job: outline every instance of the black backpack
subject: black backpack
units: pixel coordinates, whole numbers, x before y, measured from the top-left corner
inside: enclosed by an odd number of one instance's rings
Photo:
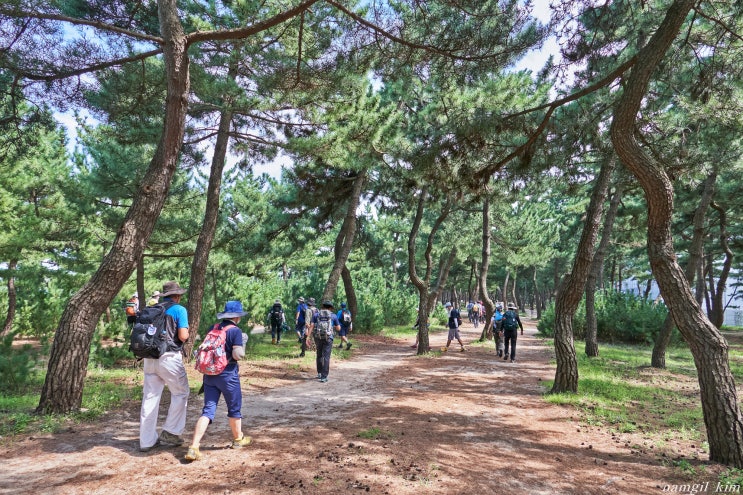
[[[516,314],[511,310],[507,310],[503,315],[502,322],[502,326],[503,330],[508,331],[513,331],[518,330],[519,327],[516,318]]]
[[[283,310],[281,304],[274,304],[271,310],[270,315],[270,321],[275,324],[278,325],[282,323],[282,318]]]
[[[327,310],[321,310],[318,315],[316,324],[313,332],[315,337],[321,340],[328,340],[333,338],[333,330],[332,313]]]
[[[175,322],[172,316],[166,314],[166,310],[176,303],[170,301],[146,307],[137,313],[136,319],[131,332],[129,348],[136,358],[149,358],[156,359],[169,350],[170,345],[175,346],[172,339],[176,331]]]

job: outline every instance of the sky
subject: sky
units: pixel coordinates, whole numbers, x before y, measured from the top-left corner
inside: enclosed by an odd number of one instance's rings
[[[551,36],[540,49],[529,52],[513,69],[518,70],[528,69],[534,72],[541,70],[550,55],[560,53],[555,37]],[[67,129],[68,141],[68,149],[71,153],[77,147],[77,125],[73,110],[55,114],[56,119]],[[265,173],[277,179],[281,176],[282,167],[292,166],[291,158],[280,155],[272,163],[258,164],[254,167],[254,175],[259,176]],[[532,0],[534,8],[533,14],[539,21],[546,24],[550,19],[550,13],[549,0]],[[97,122],[85,109],[79,109],[78,114],[90,123]],[[237,161],[236,157],[232,157],[231,162]]]

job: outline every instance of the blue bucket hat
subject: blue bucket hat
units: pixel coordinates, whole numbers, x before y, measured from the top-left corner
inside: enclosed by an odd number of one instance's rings
[[[249,314],[247,312],[243,311],[243,307],[240,301],[229,301],[225,304],[225,308],[224,312],[216,314],[218,319],[225,319],[245,316]]]

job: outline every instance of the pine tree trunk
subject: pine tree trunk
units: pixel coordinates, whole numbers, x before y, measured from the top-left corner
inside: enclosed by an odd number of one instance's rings
[[[190,85],[187,41],[178,17],[176,0],[158,0],[160,28],[163,39],[163,61],[165,65],[167,85],[163,130],[158,147],[113,243],[111,249],[94,275],[69,301],[61,317],[51,349],[46,376],[37,411],[43,413],[66,413],[80,408],[89,355],[90,344],[99,318],[129,277],[143,253],[161,211],[176,169],[183,140],[185,119]]]
[[[642,147],[637,140],[636,119],[648,88],[651,76],[669,49],[695,2],[691,0],[675,0],[668,10],[664,19],[647,44],[640,50],[630,76],[623,88],[623,94],[615,107],[610,133],[615,150],[624,164],[637,178],[645,193],[648,206],[648,251],[652,270],[677,327],[688,343],[696,365],[711,461],[743,468],[743,421],[738,403],[737,392],[728,361],[728,345],[716,327],[706,318],[691,292],[686,276],[677,263],[672,241],[673,186],[665,170]]]
[[[348,268],[345,264],[341,272],[341,277],[343,281],[346,297],[347,304],[348,308],[352,315],[358,315],[358,301],[356,296],[351,274]]]
[[[579,305],[592,264],[604,202],[607,194],[608,185],[615,166],[615,160],[609,160],[602,166],[596,181],[586,213],[586,218],[571,272],[564,277],[558,292],[555,305],[555,345],[557,365],[555,379],[551,392],[555,393],[566,392],[577,392],[578,384],[578,371],[573,338],[573,318]]]
[[[715,297],[711,299],[711,304],[710,318],[713,324],[719,329],[724,324],[724,316],[725,306],[724,297],[727,280],[731,270],[734,254],[729,246],[727,228],[727,216],[725,210],[714,202],[710,205],[718,212],[719,216],[720,244],[725,254],[725,258],[717,284],[715,292]]]
[[[227,110],[223,110],[220,116],[208,184],[204,217],[191,265],[188,299],[189,337],[183,348],[183,355],[190,361],[194,343],[200,324],[206,287],[206,280],[209,254],[211,250],[216,232],[220,205],[222,179],[228,150],[233,113]],[[227,74],[231,79],[237,76],[237,66],[232,62]],[[224,97],[225,105],[229,107],[232,103],[232,98],[228,95]],[[210,320],[217,317],[214,315]]]
[[[366,170],[359,171],[354,180],[352,192],[342,226],[337,236],[334,250],[335,260],[324,289],[322,300],[333,300],[342,271],[345,266],[352,248],[355,237],[357,220],[356,213],[366,177]]]
[[[689,249],[689,255],[685,271],[685,275],[690,285],[693,284],[697,271],[703,260],[703,246],[705,235],[705,218],[715,192],[716,173],[712,173],[705,181],[700,201],[693,218],[693,234]],[[651,359],[651,366],[657,368],[664,369],[666,349],[670,343],[674,324],[669,312],[655,341]]]
[[[4,337],[12,331],[17,302],[17,296],[15,284],[15,273],[18,261],[17,259],[13,259],[8,262],[7,279],[8,305],[6,316],[3,326],[2,332],[0,332],[0,337]]]
[[[600,242],[593,260],[591,270],[587,279],[585,292],[586,296],[586,321],[585,352],[588,357],[598,357],[599,351],[597,333],[597,322],[595,308],[595,293],[597,284],[597,280],[603,270],[604,259],[610,243],[614,223],[623,192],[623,186],[620,179],[617,184],[613,195],[604,221],[604,225]]]
[[[480,338],[480,342],[488,339],[491,334],[492,317],[494,313],[495,306],[494,302],[490,299],[487,288],[487,279],[489,268],[491,249],[490,209],[490,200],[487,191],[483,196],[482,221],[482,253],[480,274],[478,278],[478,286],[485,308],[485,320]]]

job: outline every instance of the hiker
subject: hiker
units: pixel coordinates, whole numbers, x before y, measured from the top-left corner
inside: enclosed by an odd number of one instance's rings
[[[502,319],[503,317],[502,308],[500,305],[495,307],[495,312],[492,318],[492,325],[496,347],[498,357],[502,357],[505,349],[504,343],[505,343],[503,330],[502,327]]]
[[[153,306],[159,303],[159,299],[161,295],[160,291],[155,290],[151,296],[147,303],[147,306]]]
[[[305,322],[306,308],[305,299],[300,296],[297,300],[297,305],[295,317],[295,330],[297,334],[298,341],[301,345],[301,352],[299,357],[304,357],[306,348],[305,343],[307,335],[306,332],[306,327],[309,322]]]
[[[140,451],[146,452],[157,446],[174,447],[183,445],[183,440],[180,436],[185,427],[187,404],[190,390],[182,355],[182,346],[189,336],[189,325],[186,307],[180,305],[181,297],[188,290],[181,287],[175,280],[164,283],[161,295],[164,299],[162,303],[167,307],[165,314],[172,318],[174,325],[168,326],[167,349],[158,359],[144,358],[143,370],[144,374],[143,397],[140,415]],[[171,398],[167,416],[160,435],[157,434],[157,424],[160,400],[165,386],[169,389]]]
[[[472,309],[474,305],[474,301],[470,300],[467,305],[466,307],[468,315],[468,320],[469,318],[470,323],[473,323],[472,313]]]
[[[460,352],[464,352],[466,350],[460,336],[459,327],[461,324],[461,318],[459,310],[453,307],[452,303],[448,302],[444,304],[448,314],[448,326],[449,330],[447,344],[441,351],[448,351],[449,346],[455,338],[461,346]]]
[[[339,321],[340,325],[340,329],[339,334],[341,338],[341,341],[338,348],[342,348],[345,342],[346,346],[346,350],[350,350],[353,344],[348,341],[348,335],[352,330],[352,316],[349,310],[348,310],[345,302],[341,302],[341,308],[336,315]]]
[[[224,312],[217,314],[217,319],[223,320],[212,328],[226,329],[224,341],[224,356],[228,356],[228,361],[223,371],[217,375],[203,374],[204,404],[201,415],[196,423],[192,441],[185,456],[185,460],[192,461],[201,459],[202,455],[199,450],[200,442],[210,424],[214,419],[218,403],[222,394],[225,401],[229,425],[232,433],[232,441],[230,448],[241,448],[250,444],[252,438],[243,434],[241,422],[242,391],[239,376],[239,369],[237,361],[244,359],[247,338],[237,326],[243,316],[247,315],[240,301],[228,301],[225,305]]]
[[[319,381],[324,383],[328,381],[329,367],[333,344],[333,339],[334,331],[340,331],[340,323],[337,316],[333,311],[334,307],[332,301],[322,301],[322,309],[313,315],[310,324],[310,328],[308,333],[313,336],[316,347],[316,361],[317,377]],[[311,298],[309,302],[314,302]]]
[[[510,361],[511,363],[515,362],[517,337],[519,328],[520,328],[523,336],[523,326],[515,307],[515,305],[509,302],[507,311],[503,315],[501,322],[505,340],[504,347],[505,347],[503,360],[509,360],[509,342],[510,344]]]
[[[137,313],[139,310],[139,304],[138,293],[135,291],[125,305],[125,311],[127,318],[127,323],[129,327],[133,326],[136,320]]]
[[[481,304],[479,301],[475,301],[473,305],[470,312],[471,312],[471,320],[474,326],[474,328],[478,328],[479,323],[480,319],[481,308],[482,308]]]
[[[280,343],[281,339],[282,330],[286,320],[282,305],[280,300],[276,299],[269,313],[269,323],[271,328],[272,344],[278,345]]]

